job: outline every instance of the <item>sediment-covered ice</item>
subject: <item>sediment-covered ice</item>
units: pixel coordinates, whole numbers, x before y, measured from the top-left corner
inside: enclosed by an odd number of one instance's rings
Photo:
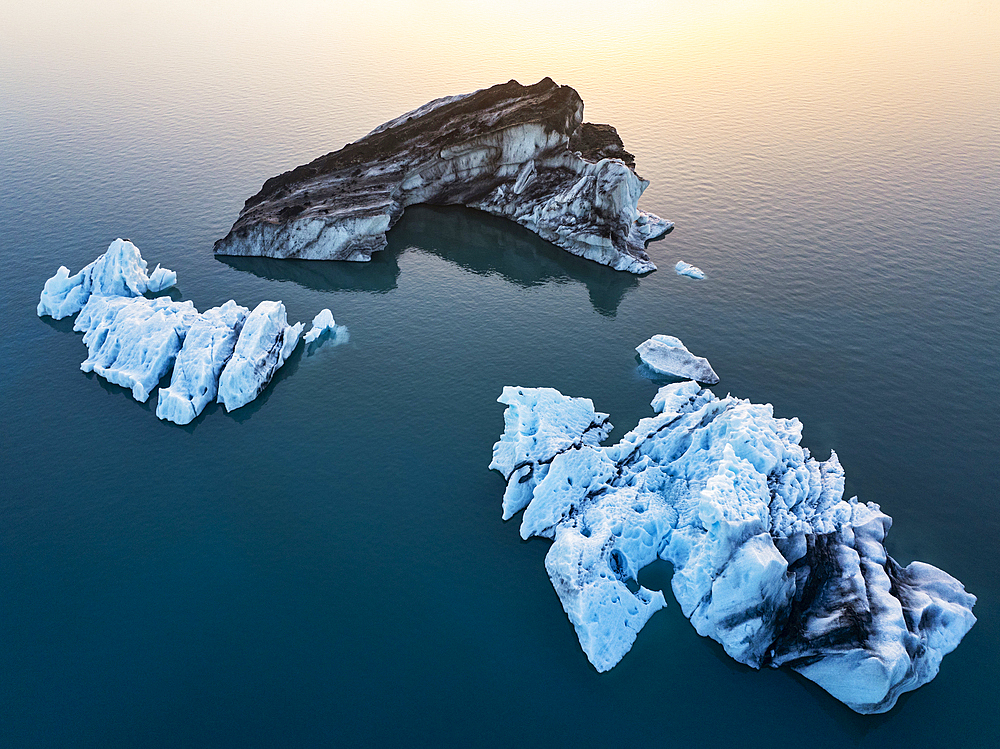
[[[182,425],[191,423],[217,395],[220,374],[225,364],[231,357],[249,310],[230,300],[221,306],[210,309],[200,315],[191,323],[181,348],[176,357],[169,387],[159,389],[156,417]]]
[[[148,299],[143,297],[101,296],[94,294],[89,299],[74,324],[74,330],[84,331],[83,341],[90,352],[80,368],[86,372],[93,371],[113,383],[130,388],[136,401],[145,402],[162,377],[169,372],[188,329],[199,314],[191,302],[174,302],[168,298]]]
[[[311,328],[305,335],[303,340],[306,345],[316,340],[327,331],[335,331],[335,321],[331,311],[328,309],[323,309],[313,319]]]
[[[288,326],[285,307],[281,302],[263,301],[246,317],[232,356],[223,368],[218,384],[218,402],[223,404],[227,411],[232,411],[248,403],[257,397],[295,348],[302,331],[303,323]]]
[[[544,536],[554,541],[546,557],[546,570],[588,657],[600,672],[611,668],[624,656],[647,619],[665,604],[662,593],[630,585],[642,567],[659,558],[673,563],[673,594],[698,632],[719,642],[734,659],[754,667],[789,665],[860,713],[885,712],[901,694],[933,679],[944,655],[953,650],[974,623],[974,598],[949,574],[919,561],[902,568],[886,554],[883,541],[892,521],[874,504],[843,499],[844,474],[836,455],[819,462],[800,444],[802,426],[798,420],[774,419],[772,407],[729,397],[720,399],[691,380],[662,387],[651,404],[658,415],[643,420],[616,445],[600,447],[611,426],[588,399],[567,397],[548,388],[505,388],[499,400],[506,405],[504,433],[494,447],[491,468],[502,472],[508,483],[503,509],[505,519],[522,509],[521,537]]]
[[[678,275],[681,275],[696,279],[705,279],[705,274],[701,269],[683,261],[679,261],[675,266],[675,270]]]
[[[110,244],[106,252],[72,277],[68,268],[61,266],[55,275],[45,283],[37,309],[38,316],[48,315],[57,320],[75,314],[81,310],[91,295],[115,297],[139,297],[148,290],[156,292],[176,283],[176,273],[157,266],[152,277],[146,275],[147,264],[134,243],[119,238]]]
[[[705,358],[693,355],[677,337],[664,335],[654,335],[653,337],[639,345],[636,349],[643,363],[656,374],[692,379],[706,384],[713,385],[719,383],[719,378]]]

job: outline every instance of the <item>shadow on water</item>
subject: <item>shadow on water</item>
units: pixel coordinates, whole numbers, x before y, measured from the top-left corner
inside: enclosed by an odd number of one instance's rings
[[[308,289],[320,291],[357,291],[380,294],[396,289],[399,272],[398,257],[400,253],[383,251],[374,254],[371,261],[362,263],[341,261],[280,259],[260,257],[238,257],[216,256],[217,260],[237,270],[253,274],[268,280],[293,282]]]
[[[258,396],[248,404],[230,412],[220,409],[239,424],[247,421],[262,408],[270,398],[275,389],[281,382],[290,377],[298,370],[303,354],[304,346],[298,345]]]
[[[290,281],[314,290],[384,293],[396,288],[399,271],[399,256],[406,251],[416,249],[433,254],[476,274],[501,276],[512,283],[525,287],[539,286],[549,282],[562,283],[578,282],[586,285],[592,306],[601,314],[614,317],[624,297],[639,285],[639,278],[633,274],[617,271],[570,254],[511,221],[464,207],[419,205],[408,208],[400,220],[387,235],[388,248],[374,254],[369,263],[218,256],[218,260],[238,270],[248,272],[270,280]]]

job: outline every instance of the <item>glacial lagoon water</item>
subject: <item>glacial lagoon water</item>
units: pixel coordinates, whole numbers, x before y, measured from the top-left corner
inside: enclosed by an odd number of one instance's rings
[[[281,7],[182,4],[147,10],[112,2],[77,7],[48,2],[0,10],[0,257],[4,274],[0,319],[0,746],[639,745],[874,747],[987,746],[1000,734],[994,683],[1000,660],[997,467],[1000,376],[1000,67],[998,10],[986,3],[793,3],[640,4],[623,19],[609,18],[607,4],[375,4],[346,8],[300,1]],[[634,346],[657,332],[678,336],[721,374],[714,391],[774,404],[777,415],[802,419],[805,445],[823,460],[835,448],[847,473],[847,493],[878,504],[895,519],[887,548],[900,563],[921,559],[956,575],[978,598],[978,623],[932,681],[882,716],[858,716],[794,673],[741,667],[686,622],[671,595],[615,670],[599,676],[584,657],[542,567],[548,541],[520,542],[515,523],[499,520],[503,479],[485,469],[502,423],[502,385],[553,386],[612,414],[615,441],[649,411],[655,385],[637,374]],[[578,88],[590,121],[615,124],[650,186],[640,206],[676,222],[676,231],[649,249],[660,270],[641,279],[577,259],[498,219],[456,208],[411,208],[372,263],[355,265],[214,257],[211,249],[264,179],[355,139],[386,119],[435,97],[508,80],[534,82],[545,75]],[[86,352],[71,324],[34,316],[40,287],[61,263],[78,270],[121,235],[180,276],[178,295],[200,307],[281,298],[294,321],[330,307],[350,341],[293,356],[259,400],[231,415],[215,405],[187,428],[164,423],[123,389],[77,369]],[[667,589],[670,569],[648,568],[640,583]],[[705,270],[704,282],[675,275],[678,259]]]

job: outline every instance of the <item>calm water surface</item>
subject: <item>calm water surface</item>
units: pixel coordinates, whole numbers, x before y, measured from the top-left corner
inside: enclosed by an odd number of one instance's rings
[[[0,6],[0,255],[5,279],[0,312],[0,745],[9,747],[483,745],[842,747],[986,746],[1000,734],[994,684],[1000,661],[997,488],[1000,297],[1000,11],[991,3],[638,3],[616,16],[606,3],[291,3],[57,4]],[[655,332],[678,335],[723,376],[715,391],[774,404],[776,415],[803,419],[805,444],[822,460],[835,448],[847,472],[847,489],[895,517],[888,550],[901,562],[922,559],[957,575],[978,598],[979,622],[933,680],[884,716],[860,717],[793,673],[743,668],[692,629],[674,602],[651,620],[618,668],[599,676],[584,656],[543,570],[547,541],[521,542],[514,524],[499,520],[503,480],[485,469],[503,421],[496,399],[503,385],[554,386],[611,413],[617,439],[649,410],[655,386],[635,373],[634,346]],[[591,121],[615,124],[650,185],[641,205],[677,223],[675,232],[649,249],[662,270],[638,279],[572,257],[513,225],[462,209],[412,208],[390,235],[390,247],[367,265],[214,258],[211,248],[266,178],[357,138],[381,122],[434,98],[516,78],[528,84],[546,75],[579,90]],[[349,343],[294,355],[259,401],[230,415],[214,406],[187,428],[163,423],[124,390],[77,369],[86,352],[70,322],[36,318],[37,293],[61,263],[78,270],[120,236],[134,240],[148,259],[179,271],[179,294],[203,309],[234,298],[244,305],[281,298],[294,319],[307,320],[325,306],[351,331]],[[670,268],[681,258],[707,271],[703,283],[676,276]],[[670,570],[653,567],[641,581],[667,587]]]

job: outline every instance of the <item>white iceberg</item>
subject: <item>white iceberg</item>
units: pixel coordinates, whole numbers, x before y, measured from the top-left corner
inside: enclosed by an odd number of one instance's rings
[[[190,423],[216,396],[229,412],[256,398],[296,347],[304,325],[289,326],[282,302],[263,301],[252,313],[232,300],[200,315],[191,302],[175,302],[165,297],[150,299],[141,296],[147,292],[157,293],[177,283],[177,273],[158,265],[147,275],[147,264],[133,243],[117,238],[103,254],[72,277],[64,265],[45,283],[36,312],[59,319],[79,312],[73,330],[84,332],[83,341],[90,351],[80,369],[95,372],[111,382],[131,389],[134,399],[144,403],[160,381],[173,368],[170,385],[160,391],[156,411],[157,417],[180,424]],[[328,330],[337,331],[331,311],[325,308],[315,317],[306,341],[315,341]]]
[[[282,366],[297,345],[303,326],[300,322],[291,327],[287,323],[286,310],[281,302],[263,301],[247,316],[231,357],[220,374],[218,389],[218,401],[230,412],[252,401],[261,393],[278,369]]]
[[[942,657],[955,648],[974,623],[974,598],[949,574],[918,561],[902,568],[886,554],[883,542],[891,521],[875,504],[843,499],[844,474],[835,454],[821,463],[800,446],[802,424],[795,419],[774,419],[772,407],[715,395],[690,381],[663,386],[651,404],[658,415],[643,420],[616,445],[600,447],[611,426],[588,399],[566,397],[552,389],[505,388],[499,400],[507,405],[504,434],[494,447],[492,467],[509,482],[504,499],[504,518],[524,507],[520,535],[554,539],[545,561],[550,579],[590,661],[600,672],[610,669],[626,654],[646,620],[666,603],[662,593],[634,585],[640,568],[659,558],[673,563],[673,594],[698,632],[719,642],[732,657],[753,667],[789,665],[860,713],[884,712],[892,707],[900,694],[918,687],[936,676]]]
[[[719,379],[707,359],[693,355],[677,337],[664,335],[656,335],[636,347],[642,362],[657,374],[691,379],[710,385],[718,384]]]
[[[311,328],[305,335],[303,339],[305,344],[309,344],[316,340],[323,334],[328,331],[335,331],[335,322],[332,313],[329,309],[323,309],[313,319]]]
[[[675,266],[675,270],[678,275],[681,275],[696,279],[705,279],[705,274],[701,269],[683,261],[679,261]]]
[[[193,421],[217,395],[220,374],[225,364],[231,357],[249,310],[230,300],[223,305],[206,311],[193,321],[188,330],[182,347],[176,357],[169,387],[159,389],[156,417],[183,425]]]
[[[177,276],[176,272],[162,267],[158,264],[151,274],[149,274],[147,284],[147,291],[153,293],[157,293],[165,289],[176,285],[177,281]]]
[[[92,295],[114,297],[139,297],[148,290],[157,291],[176,283],[176,273],[159,267],[154,270],[154,288],[150,287],[150,278],[146,273],[147,264],[134,243],[119,238],[110,244],[106,252],[72,277],[68,268],[61,266],[53,277],[46,281],[37,308],[38,316],[48,315],[57,320],[75,314],[80,311]]]
[[[74,330],[84,331],[83,341],[89,350],[89,355],[81,365],[83,372],[93,371],[111,382],[130,389],[136,401],[145,402],[162,377],[168,373],[181,346],[187,330],[197,317],[197,311],[191,302],[175,302],[167,298],[150,299],[119,296],[99,296],[95,294],[90,297],[74,324]]]

